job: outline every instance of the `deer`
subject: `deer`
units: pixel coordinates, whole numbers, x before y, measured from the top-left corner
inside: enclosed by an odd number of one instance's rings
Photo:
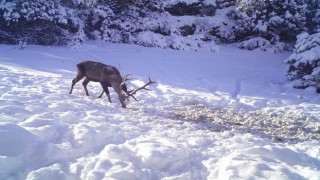
[[[130,101],[129,100],[130,96],[131,97],[138,102],[139,100],[133,96],[140,90],[151,90],[146,88],[148,86],[156,82],[149,77],[149,81],[144,86],[140,87],[135,90],[128,91],[126,82],[130,80],[130,74],[122,77],[119,71],[116,67],[98,62],[87,60],[89,61],[83,61],[77,64],[77,72],[76,76],[72,81],[71,88],[69,94],[72,94],[73,89],[75,84],[81,80],[81,79],[85,78],[82,84],[84,88],[86,96],[90,96],[89,95],[87,88],[88,83],[91,81],[100,83],[103,89],[102,93],[97,97],[99,98],[103,97],[102,96],[105,92],[110,103],[112,103],[108,87],[112,87],[117,94],[122,107],[126,109],[126,100]]]

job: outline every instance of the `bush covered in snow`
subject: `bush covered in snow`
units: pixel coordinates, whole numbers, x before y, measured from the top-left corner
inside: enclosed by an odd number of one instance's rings
[[[261,37],[255,37],[248,40],[242,41],[242,42],[238,44],[238,47],[242,49],[246,49],[250,50],[259,49],[262,51],[270,51],[276,53],[281,52],[284,48],[284,43],[279,42],[275,44],[273,44],[269,41]]]
[[[295,46],[295,51],[285,62],[289,65],[288,74],[287,73],[288,80],[293,81],[294,88],[300,88],[315,87],[318,93],[320,93],[320,33],[318,33],[311,35],[307,33],[301,33],[297,38],[297,42]]]

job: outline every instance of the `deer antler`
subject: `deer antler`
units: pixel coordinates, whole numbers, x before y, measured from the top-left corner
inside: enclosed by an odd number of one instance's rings
[[[133,79],[128,77],[132,75],[133,74],[127,74],[123,76],[122,79],[121,85],[125,84],[126,81],[131,80]]]
[[[154,83],[156,83],[155,81],[151,80],[150,75],[149,77],[148,81],[149,80],[146,84],[135,90],[128,91],[128,97],[131,97],[137,101],[140,101],[138,100],[134,97],[134,93],[135,94],[140,90],[146,90],[150,91],[151,90],[146,88],[146,87]]]

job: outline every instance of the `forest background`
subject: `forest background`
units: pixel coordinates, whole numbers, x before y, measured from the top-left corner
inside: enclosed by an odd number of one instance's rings
[[[297,88],[315,87],[316,91],[320,94],[320,0],[187,0],[55,0],[0,0],[0,44],[19,44],[22,48],[27,44],[50,45],[67,45],[73,48],[77,48],[84,42],[88,40],[102,40],[108,42],[136,44],[147,47],[155,47],[197,51],[204,46],[212,44],[235,44],[241,49],[269,51],[276,53],[284,51],[293,51],[292,55],[284,62],[288,64],[287,78]]]

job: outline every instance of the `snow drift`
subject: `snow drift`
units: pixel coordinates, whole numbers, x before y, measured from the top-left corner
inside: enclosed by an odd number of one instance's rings
[[[289,55],[285,53],[274,54],[258,51],[244,51],[232,46],[215,46],[216,52],[212,53],[209,48],[196,52],[167,50],[141,47],[130,45],[90,42],[75,50],[63,47],[29,46],[20,51],[17,46],[0,45],[0,138],[0,179],[163,179],[244,179],[248,178],[277,179],[320,179],[319,125],[320,99],[314,91],[303,91],[291,88],[285,78],[285,66],[283,62]],[[133,73],[136,78],[129,84],[129,88],[138,87],[150,75],[159,83],[152,86],[153,91],[141,92],[137,96],[141,101],[131,102],[126,109],[120,107],[119,102],[111,103],[106,98],[96,99],[102,89],[98,83],[91,82],[88,86],[91,96],[85,97],[81,83],[77,84],[72,95],[67,94],[76,70],[76,63],[86,59],[94,60],[117,66],[123,74]],[[117,99],[116,94],[110,89],[112,99]]]

